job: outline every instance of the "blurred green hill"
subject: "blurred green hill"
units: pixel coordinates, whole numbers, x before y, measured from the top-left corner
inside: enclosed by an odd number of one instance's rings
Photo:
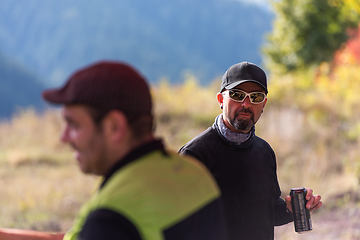
[[[39,78],[33,73],[16,63],[1,55],[0,56],[0,119],[5,118],[9,118],[12,114],[16,112],[17,108],[22,108],[33,107],[37,109],[42,109],[44,104],[41,99],[41,91],[44,87]]]
[[[272,12],[263,7],[238,1],[216,0],[178,0],[174,1],[160,0],[111,0],[95,1],[79,0],[75,1],[67,0],[44,1],[40,0],[1,0],[0,17],[0,50],[25,66],[37,73],[47,85],[59,85],[71,73],[80,67],[101,59],[113,59],[122,60],[134,65],[153,83],[164,77],[173,82],[180,82],[185,71],[191,71],[205,84],[222,74],[229,66],[240,61],[247,60],[260,64],[261,60],[259,48],[263,41],[263,34],[271,30]]]

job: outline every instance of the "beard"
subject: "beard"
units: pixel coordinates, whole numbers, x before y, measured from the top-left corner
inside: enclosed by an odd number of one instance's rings
[[[241,109],[235,113],[235,115],[233,119],[228,119],[231,121],[229,121],[232,126],[239,131],[243,132],[247,132],[251,130],[255,123],[254,120],[254,116],[253,112],[248,109]],[[239,119],[238,116],[242,113],[246,113],[251,114],[251,115],[250,119]]]

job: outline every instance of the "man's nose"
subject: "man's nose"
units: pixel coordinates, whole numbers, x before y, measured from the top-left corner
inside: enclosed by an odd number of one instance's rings
[[[249,108],[251,106],[250,97],[248,96],[246,96],[242,103],[242,106],[245,108]]]

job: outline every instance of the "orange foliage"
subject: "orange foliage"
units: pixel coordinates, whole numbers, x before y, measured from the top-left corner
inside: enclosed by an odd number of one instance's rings
[[[348,30],[349,40],[344,44],[342,48],[337,51],[334,56],[333,64],[338,65],[349,65],[349,64],[353,65],[355,64],[360,65],[360,23],[358,29],[350,29]]]

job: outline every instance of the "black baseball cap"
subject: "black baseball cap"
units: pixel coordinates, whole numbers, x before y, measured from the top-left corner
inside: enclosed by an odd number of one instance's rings
[[[106,110],[118,109],[126,114],[143,114],[152,113],[152,100],[149,87],[144,77],[139,74],[135,69],[126,63],[113,61],[101,61],[83,68],[77,71],[71,76],[63,87],[53,89],[45,90],[42,95],[45,100],[54,104],[83,104]]]
[[[264,89],[266,94],[268,93],[267,86],[267,78],[265,72],[258,66],[252,63],[248,62],[242,62],[231,66],[225,73],[222,78],[222,84],[221,82],[220,92],[224,91],[226,89],[231,89],[245,82],[254,82],[258,84]]]

